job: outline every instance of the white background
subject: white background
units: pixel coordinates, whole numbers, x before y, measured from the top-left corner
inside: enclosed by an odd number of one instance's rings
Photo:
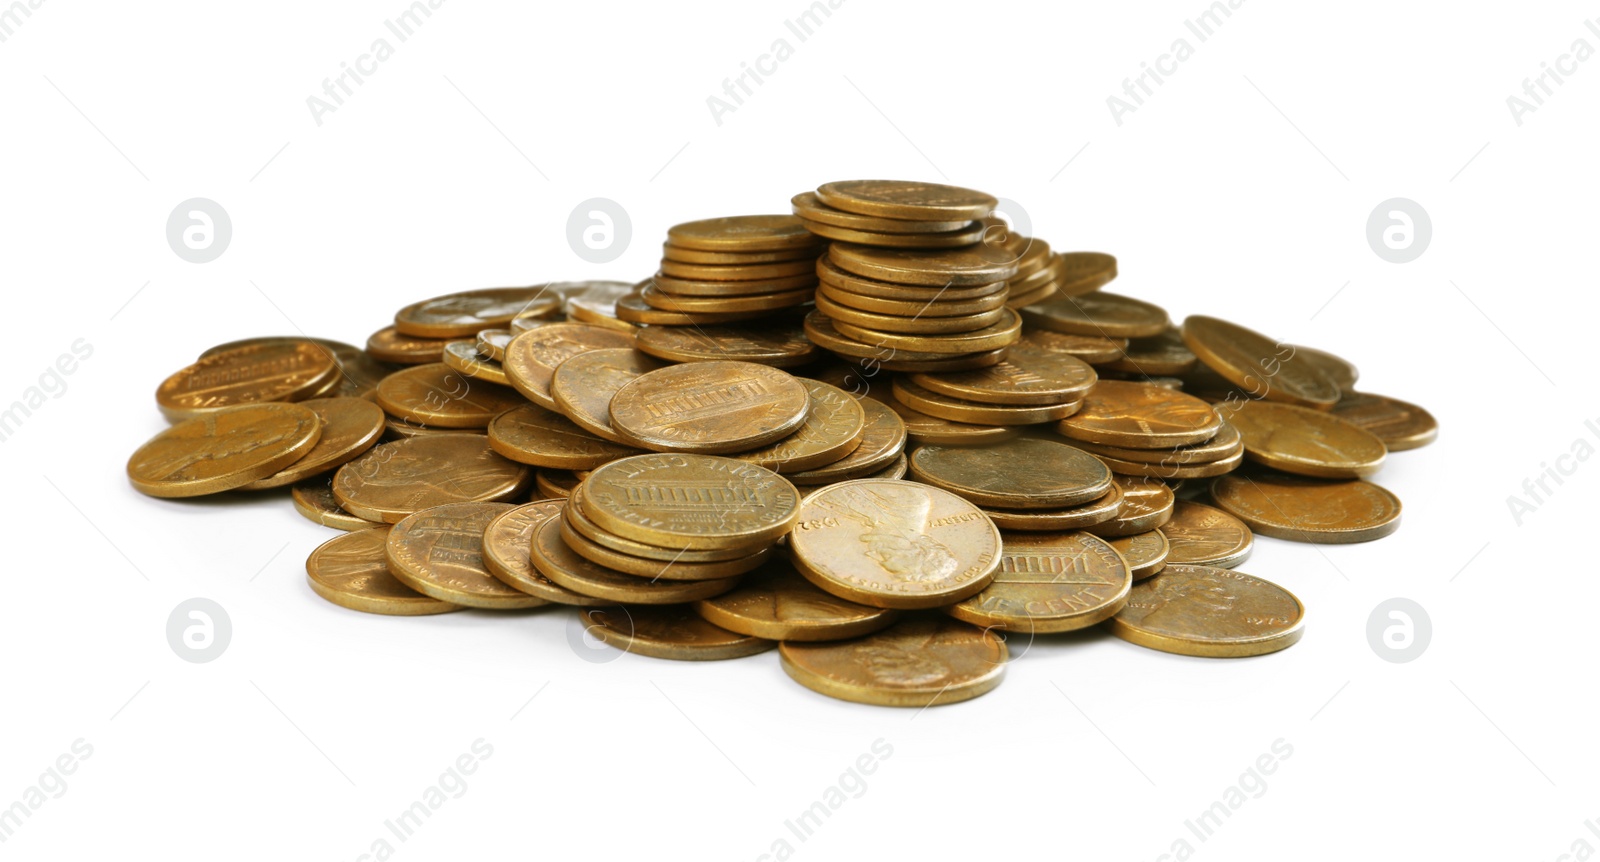
[[[452,0],[401,45],[382,26],[404,3],[126,3],[49,0],[0,44],[0,250],[7,295],[0,406],[20,396],[80,337],[94,352],[3,445],[6,488],[0,806],[11,804],[79,737],[94,753],[0,848],[15,858],[356,858],[479,737],[494,753],[407,843],[394,842],[398,859],[544,857],[755,859],[785,837],[799,859],[974,856],[1156,859],[1185,837],[1197,858],[1558,858],[1599,814],[1588,621],[1597,596],[1588,547],[1599,467],[1584,463],[1518,525],[1506,499],[1581,438],[1598,447],[1593,354],[1597,61],[1585,64],[1519,127],[1505,101],[1581,37],[1594,4],[1246,3],[1204,44],[1183,28],[1203,1],[1089,5],[846,2],[803,44],[782,26],[804,2],[523,4]],[[303,558],[332,532],[298,517],[283,494],[230,504],[147,500],[125,484],[126,456],[164,424],[151,398],[156,384],[214,342],[298,331],[360,343],[403,303],[456,289],[567,278],[638,279],[652,271],[667,226],[697,217],[787,210],[789,197],[831,179],[944,178],[1019,202],[1054,247],[1115,252],[1123,274],[1111,289],[1344,354],[1362,369],[1361,388],[1426,404],[1444,426],[1437,445],[1394,455],[1377,479],[1405,501],[1404,527],[1382,542],[1327,549],[1262,539],[1244,570],[1290,587],[1310,608],[1304,642],[1272,657],[1227,662],[1169,656],[1094,633],[1031,646],[992,695],[919,713],[832,702],[787,680],[774,653],[732,662],[587,661],[567,645],[567,611],[385,619],[330,606],[305,586]],[[229,650],[209,665],[179,661],[164,639],[168,612],[195,595],[222,603],[235,627]],[[214,263],[185,263],[166,244],[163,225],[178,201],[211,197],[232,214],[233,243]],[[578,202],[598,195],[627,207],[634,238],[616,263],[586,264],[566,245],[565,220]],[[1415,263],[1383,262],[1364,239],[1368,213],[1395,195],[1415,199],[1432,214],[1433,243]],[[1366,639],[1368,613],[1393,595],[1420,601],[1434,621],[1430,648],[1409,665],[1381,661]],[[881,737],[894,753],[809,841],[784,829]],[[1206,842],[1184,828],[1280,738],[1294,753]],[[1182,36],[1195,54],[1119,127],[1105,100]],[[395,56],[318,126],[305,100],[384,35]],[[718,126],[705,100],[783,36],[795,54]]]

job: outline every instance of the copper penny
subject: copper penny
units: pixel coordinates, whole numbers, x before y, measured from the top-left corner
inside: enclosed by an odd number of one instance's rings
[[[551,581],[534,567],[531,560],[531,546],[535,530],[547,520],[562,515],[563,501],[546,499],[517,506],[497,516],[485,527],[483,539],[483,562],[490,574],[512,588],[552,603],[577,606],[597,606],[607,601],[576,593]]]
[[[780,663],[787,674],[806,688],[842,700],[875,705],[918,708],[969,700],[993,690],[1002,682],[1009,653],[1004,640],[995,634],[941,614],[912,615],[879,632],[856,639],[818,643],[784,642],[779,646]]]
[[[462,610],[463,606],[440,600],[413,590],[390,574],[386,553],[386,543],[390,529],[386,526],[378,529],[364,529],[335,537],[317,547],[308,558],[305,565],[308,582],[314,592],[336,605],[367,613],[408,616],[436,614]]]
[[[545,600],[512,588],[489,573],[483,559],[483,536],[488,523],[515,507],[505,503],[467,502],[445,504],[418,511],[400,520],[388,533],[386,548],[390,571],[396,579],[415,590],[440,600],[469,607],[504,610],[536,607],[546,604]]]
[[[911,442],[921,445],[981,445],[1011,439],[1019,434],[1017,427],[956,422],[925,414],[904,405],[897,400],[892,400],[886,405],[901,418]]]
[[[510,460],[539,467],[567,470],[589,470],[618,458],[641,454],[640,450],[601,439],[576,425],[566,417],[532,404],[524,404],[495,417],[488,427],[488,442],[493,450]]]
[[[510,342],[503,367],[513,387],[533,402],[548,409],[558,410],[550,391],[555,369],[566,360],[590,350],[632,347],[633,338],[625,333],[586,324],[551,323],[520,334]]]
[[[408,305],[395,314],[395,328],[400,334],[421,338],[460,338],[473,336],[481,330],[507,324],[514,319],[526,317],[542,317],[560,309],[560,297],[552,294],[542,284],[526,287],[510,287],[473,290],[437,297]]]
[[[664,363],[632,348],[604,348],[575,355],[558,365],[548,388],[557,408],[577,425],[593,435],[634,450],[612,426],[610,419],[610,405],[614,396],[625,384],[646,373],[664,367]]]
[[[1105,465],[1089,454],[1068,445],[1040,439],[1022,438],[979,447],[921,446],[910,454],[910,472],[914,479],[957,494],[979,505],[1018,509],[1054,509],[1072,507],[1102,498],[1112,487],[1112,475]]]
[[[815,192],[805,192],[791,197],[791,204],[795,215],[807,221],[862,231],[897,234],[944,232],[958,230],[968,226],[972,220],[958,217],[950,220],[934,220],[881,217],[861,214],[835,208],[823,203]]]
[[[910,381],[928,391],[967,401],[998,405],[1049,405],[1081,400],[1098,379],[1095,370],[1072,355],[1035,349],[1025,340],[1009,349],[1003,361],[987,368],[962,372],[934,374],[927,373],[911,374]]]
[[[743,215],[708,219],[680,224],[668,229],[668,242],[677,247],[707,251],[740,251],[749,252],[812,248],[818,245],[818,240],[803,227],[799,219],[792,215]]]
[[[580,613],[586,632],[595,639],[624,651],[650,657],[674,660],[722,660],[744,657],[773,649],[777,642],[730,631],[708,622],[684,604],[661,607],[604,607],[583,609]]]
[[[1381,468],[1387,453],[1385,445],[1379,438],[1353,424],[1328,413],[1292,405],[1263,401],[1246,401],[1219,408],[1241,435],[1245,456],[1250,460],[1284,472],[1322,478],[1359,478],[1372,475]]]
[[[377,390],[377,402],[387,413],[414,424],[444,428],[486,428],[494,417],[526,402],[510,388],[471,379],[443,363],[431,363],[406,369],[383,379]]]
[[[1078,296],[1063,296],[1024,308],[1022,314],[1031,326],[1071,334],[1112,338],[1138,338],[1158,335],[1169,327],[1170,320],[1165,310],[1152,304],[1126,296],[1104,292],[1094,292]]]
[[[860,398],[858,403],[863,412],[863,430],[859,444],[843,458],[809,470],[788,473],[786,477],[797,484],[819,484],[865,477],[886,467],[903,451],[907,440],[907,430],[904,422],[889,406],[874,398]]]
[[[710,361],[668,366],[633,379],[618,390],[610,403],[611,424],[619,437],[633,445],[657,451],[720,453],[748,451],[794,434],[805,421],[809,408],[809,391],[788,372],[758,364],[732,361]]]
[[[594,470],[580,487],[584,514],[604,530],[657,547],[700,549],[734,546],[750,546],[773,541],[788,532],[797,517],[800,495],[791,483],[770,470],[733,459],[695,454],[641,455],[612,462]]]
[[[297,461],[313,449],[321,434],[321,422],[313,411],[301,405],[273,402],[224,408],[171,426],[138,448],[127,461],[126,474],[135,489],[149,496],[168,498],[190,497],[232,490],[273,475]]]
[[[1057,424],[1057,431],[1072,439],[1129,448],[1169,448],[1200,443],[1212,439],[1220,429],[1222,421],[1210,405],[1192,396],[1149,384],[1121,381],[1101,380],[1086,394],[1081,410]]]
[[[1078,630],[1098,623],[1117,613],[1125,605],[1132,583],[1130,567],[1116,549],[1105,541],[1084,532],[1004,534],[1000,566],[992,583],[979,593],[946,609],[950,615],[977,626],[998,628],[1006,631],[1044,634]]]
[[[841,268],[825,255],[817,259],[816,268],[820,283],[852,296],[914,302],[960,302],[1005,296],[1008,282],[1000,280],[968,286],[938,285],[909,285],[863,277]]]
[[[970,189],[943,184],[893,180],[851,180],[825,183],[816,189],[815,197],[821,205],[851,213],[889,219],[936,221],[941,220],[969,220],[981,218],[993,212],[999,201],[991,195]]]
[[[1123,490],[1114,482],[1103,495],[1091,501],[1067,508],[1051,509],[1011,509],[985,506],[981,509],[1002,530],[1035,532],[1042,531],[1059,532],[1065,530],[1081,529],[1094,533],[1097,526],[1117,516],[1123,505]]]
[[[776,641],[822,641],[846,639],[873,633],[891,624],[900,616],[896,611],[854,603],[822,591],[801,576],[786,559],[774,558],[744,577],[738,587],[727,593],[694,603],[695,612],[711,623],[735,632]]]
[[[738,576],[714,580],[657,580],[621,573],[597,564],[576,553],[565,544],[560,531],[560,518],[553,517],[545,520],[535,529],[531,547],[531,559],[536,569],[551,581],[574,592],[594,598],[630,604],[676,604],[706,598],[726,592],[737,586]]]
[[[1294,349],[1247,328],[1219,319],[1196,315],[1185,319],[1182,330],[1184,341],[1206,366],[1254,397],[1323,409],[1331,408],[1340,399],[1340,389],[1322,369],[1313,364],[1293,362]]]
[[[1168,541],[1161,530],[1157,529],[1122,537],[1106,539],[1118,551],[1128,563],[1134,581],[1139,581],[1159,573],[1164,566],[1170,549]]]
[[[756,464],[781,473],[793,473],[829,465],[847,456],[861,444],[865,432],[866,416],[864,408],[849,394],[838,388],[816,380],[798,379],[810,394],[806,421],[794,433],[764,447],[735,454],[730,457]]]
[[[864,278],[901,284],[939,286],[965,286],[982,285],[1005,280],[1016,274],[1016,260],[1002,249],[980,243],[960,248],[934,250],[884,248],[836,241],[829,246],[828,257],[839,268]]]
[[[332,475],[325,475],[293,485],[291,489],[291,500],[297,512],[308,519],[321,525],[347,531],[361,530],[389,526],[381,521],[370,521],[350,514],[340,507],[332,491]]]
[[[477,342],[462,340],[449,342],[445,347],[442,357],[442,363],[464,376],[501,386],[510,386],[509,380],[500,364],[481,352]]]
[[[677,362],[728,360],[751,362],[782,368],[788,368],[808,364],[820,355],[819,348],[807,338],[799,321],[774,324],[752,324],[697,327],[646,327],[637,334],[637,346],[640,351],[662,359]]]
[[[1175,503],[1175,496],[1171,487],[1164,482],[1154,478],[1118,475],[1114,479],[1114,485],[1121,490],[1120,507],[1114,517],[1085,529],[1101,537],[1119,537],[1149,532],[1166,524],[1172,515]]]
[[[393,523],[416,511],[448,503],[501,501],[513,498],[526,486],[530,470],[494,452],[483,435],[453,433],[409,438],[377,446],[338,469],[332,489],[342,508],[365,519]]]
[[[892,380],[892,390],[896,399],[916,410],[951,421],[997,425],[1030,425],[1059,420],[1072,416],[1081,408],[1083,401],[1073,401],[1031,406],[1009,405],[998,405],[958,399],[932,392],[919,386],[910,379],[901,377]]]
[[[1366,481],[1329,481],[1277,474],[1223,476],[1211,484],[1211,495],[1217,505],[1261,534],[1294,541],[1324,544],[1341,544],[1371,541],[1391,534],[1399,528],[1402,507],[1398,498],[1386,489]]]
[[[1253,532],[1242,520],[1220,509],[1194,502],[1181,500],[1175,503],[1171,518],[1160,528],[1170,544],[1168,563],[1207,565],[1230,568],[1247,560],[1253,548]]]
[[[391,325],[374,333],[369,337],[366,347],[367,352],[375,359],[385,362],[409,365],[440,362],[444,351],[451,339],[411,337],[400,333]]]
[[[308,340],[283,340],[255,344],[213,353],[166,378],[156,391],[157,404],[169,421],[183,421],[233,406],[264,402],[301,401],[321,394],[338,385],[339,366],[328,348]]]
[[[1298,598],[1287,590],[1271,582],[1242,573],[1207,565],[1167,564],[1159,574],[1133,586],[1125,608],[1110,620],[1112,633],[1135,644],[1177,654],[1207,657],[1239,657],[1265,654],[1289,647],[1303,636],[1305,608]]]
[[[385,428],[383,410],[377,405],[362,398],[338,397],[313,399],[299,403],[316,414],[321,423],[321,432],[314,447],[293,463],[272,475],[240,487],[245,490],[257,490],[281,487],[330,471],[357,457],[377,443]]]
[[[1332,414],[1373,434],[1383,441],[1389,451],[1400,451],[1418,448],[1434,441],[1438,437],[1439,427],[1437,421],[1427,410],[1414,404],[1385,396],[1351,391],[1346,391],[1332,410]]]

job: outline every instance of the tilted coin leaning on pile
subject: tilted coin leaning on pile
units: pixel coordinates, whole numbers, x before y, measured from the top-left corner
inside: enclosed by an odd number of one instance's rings
[[[1099,252],[1064,252],[1008,229],[989,194],[938,184],[867,180],[828,183],[792,198],[793,214],[708,218],[669,229],[658,273],[638,283],[576,282],[466,291],[408,305],[361,347],[320,339],[270,336],[214,347],[159,385],[156,404],[173,425],[135,451],[126,470],[137,491],[166,498],[286,488],[301,515],[345,532],[312,550],[305,567],[315,594],[357,612],[399,615],[571,605],[595,639],[644,656],[725,660],[777,648],[782,668],[801,685],[846,701],[916,707],[974,698],[1000,684],[1011,640],[1097,627],[1140,646],[1193,656],[1244,657],[1288,648],[1303,634],[1304,606],[1286,588],[1241,572],[1257,533],[1294,542],[1343,543],[1380,539],[1399,526],[1399,499],[1369,479],[1390,453],[1431,443],[1438,425],[1420,406],[1355,390],[1356,368],[1331,353],[1283,343],[1233,323],[1197,314],[1175,326],[1160,306],[1100,289],[1117,277],[1117,259]]]

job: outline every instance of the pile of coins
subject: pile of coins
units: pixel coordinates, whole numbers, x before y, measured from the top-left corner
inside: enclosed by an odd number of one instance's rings
[[[1420,406],[1355,390],[1357,369],[1334,354],[1287,344],[1221,319],[1193,315],[1175,327],[1164,308],[1099,289],[1116,278],[1117,260],[1097,252],[1059,252],[996,221],[992,196],[948,186],[880,181],[830,183],[792,199],[794,215],[740,216],[685,223],[670,230],[659,272],[642,282],[573,282],[460,292],[405,306],[361,348],[320,338],[268,337],[216,346],[160,384],[156,405],[172,425],[134,452],[127,473],[137,491],[170,498],[287,488],[294,507],[312,521],[347,532],[313,550],[305,566],[312,591],[343,607],[388,616],[571,605],[592,637],[635,654],[674,659],[730,659],[776,648],[786,674],[810,689],[848,701],[917,707],[978,697],[1002,681],[1012,640],[1096,627],[1150,649],[1200,656],[1251,656],[1286,648],[1304,633],[1304,608],[1288,589],[1238,571],[1260,534],[1298,542],[1337,543],[1376,540],[1399,527],[1400,501],[1371,480],[1390,453],[1430,443],[1438,425]]]

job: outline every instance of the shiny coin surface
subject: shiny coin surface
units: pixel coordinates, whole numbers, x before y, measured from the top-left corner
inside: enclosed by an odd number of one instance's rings
[[[1067,252],[1059,255],[1056,260],[1057,278],[1064,294],[1075,295],[1095,290],[1114,279],[1118,274],[1117,261],[1113,255],[1097,252]]]
[[[974,331],[936,335],[893,333],[859,327],[836,318],[832,322],[834,327],[841,335],[872,346],[890,348],[893,358],[905,359],[898,351],[938,353],[969,353],[987,351],[1014,345],[1021,337],[1021,320],[1013,309],[1003,308],[1001,317],[996,323]]]
[[[925,414],[904,405],[896,399],[886,403],[901,419],[907,431],[909,442],[921,445],[979,445],[1011,439],[1018,435],[1018,429],[1014,427],[956,422]]]
[[[1332,414],[1365,430],[1381,439],[1389,451],[1400,451],[1418,448],[1434,441],[1440,432],[1438,422],[1429,412],[1420,406],[1385,396],[1351,391],[1346,391],[1332,410]]]
[[[1285,361],[1313,365],[1343,392],[1353,389],[1359,376],[1358,370],[1353,364],[1341,357],[1325,351],[1300,345],[1290,345],[1293,355]]]
[[[764,447],[735,454],[730,457],[756,464],[778,472],[788,474],[816,468],[836,462],[856,449],[862,442],[866,425],[866,411],[852,396],[837,387],[815,380],[797,378],[810,394],[806,421],[794,433]]]
[[[862,478],[887,466],[903,451],[907,440],[907,431],[904,421],[884,403],[872,398],[859,398],[858,403],[863,410],[864,424],[860,443],[843,458],[810,470],[788,473],[786,477],[797,484],[818,484]]]
[[[1067,438],[1129,448],[1168,448],[1202,443],[1216,436],[1223,422],[1209,404],[1194,397],[1158,386],[1136,382],[1100,380],[1085,397],[1081,409],[1057,424],[1057,431]]]
[[[956,286],[982,285],[1005,280],[1015,274],[1016,262],[1013,256],[1002,249],[980,243],[956,249],[937,250],[884,248],[850,243],[836,242],[829,246],[828,259],[841,269],[864,278],[909,285]]]
[[[1106,369],[1149,376],[1182,375],[1191,370],[1197,362],[1197,358],[1184,342],[1180,331],[1173,326],[1159,334],[1130,340],[1123,356],[1105,364]]]
[[[483,435],[452,433],[408,438],[378,446],[338,469],[332,487],[341,507],[358,516],[371,520],[392,523],[418,511],[447,503],[501,501],[515,497],[527,485],[530,469],[494,452]]]
[[[646,327],[637,334],[637,346],[640,351],[659,358],[675,362],[730,360],[750,362],[784,368],[808,364],[820,355],[819,348],[807,338],[799,321],[776,324],[752,324],[697,327]]]
[[[365,529],[338,536],[317,547],[306,560],[308,582],[314,592],[335,604],[361,612],[390,615],[427,615],[460,610],[464,607],[414,591],[392,575],[387,562],[386,547],[389,527],[376,529]]]
[[[1139,449],[1113,446],[1087,441],[1076,441],[1075,445],[1093,454],[1119,460],[1172,466],[1210,463],[1235,457],[1243,453],[1243,442],[1238,431],[1224,420],[1214,437],[1209,440],[1191,445],[1156,449]]]
[[[309,340],[283,340],[265,342],[212,353],[163,380],[156,393],[157,405],[171,422],[190,419],[229,407],[252,403],[307,400],[338,385],[339,367],[330,349]]]
[[[946,232],[930,233],[885,233],[865,231],[802,219],[807,230],[821,237],[836,241],[885,248],[920,249],[947,249],[968,246],[981,240],[984,228],[981,222],[971,222],[960,228]]]
[[[475,338],[475,343],[480,352],[488,356],[496,363],[503,362],[511,339],[520,333],[514,332],[509,329],[492,329],[479,330]]]
[[[579,427],[566,417],[533,404],[525,404],[494,417],[488,428],[488,442],[494,451],[511,460],[540,467],[567,470],[589,470],[616,459],[642,453],[638,449],[604,440]]]
[[[928,296],[916,299],[892,299],[854,294],[828,284],[820,284],[817,296],[837,306],[875,314],[915,317],[947,318],[991,312],[1005,305],[1007,298],[1005,292],[997,292],[974,299],[962,300],[948,300],[940,297],[936,290],[927,290]]]
[[[979,593],[946,609],[950,615],[977,626],[999,628],[1006,631],[1045,634],[1076,630],[1099,623],[1117,613],[1126,602],[1132,582],[1130,567],[1118,551],[1105,541],[1087,533],[1074,531],[1061,533],[1009,533],[1004,535],[1000,567],[992,583]]]
[[[1128,563],[1134,581],[1142,580],[1157,573],[1164,567],[1170,547],[1165,535],[1157,529],[1146,532],[1107,540],[1123,557]]]
[[[1112,475],[1105,465],[1089,454],[1068,445],[1040,439],[1022,438],[979,447],[921,446],[910,454],[910,473],[915,480],[948,490],[978,505],[1017,509],[1048,509],[1072,507],[1099,499],[1112,488]]]
[[[810,286],[774,292],[739,296],[685,296],[670,294],[652,284],[641,291],[640,296],[646,303],[655,308],[672,312],[694,315],[707,314],[754,312],[768,312],[802,304],[811,299],[815,289]]]
[[[819,245],[818,239],[805,229],[798,218],[792,215],[747,215],[707,219],[676,225],[668,230],[668,243],[681,248],[708,251],[738,251],[749,252],[812,248]]]
[[[937,309],[926,308],[908,314],[882,313],[864,311],[835,302],[824,292],[815,295],[816,308],[837,322],[842,321],[852,325],[877,331],[932,335],[968,332],[991,326],[1003,318],[1006,310],[1003,306],[976,313],[942,316],[933,314]]]
[[[1247,328],[1216,318],[1194,315],[1185,319],[1182,329],[1184,341],[1207,367],[1255,397],[1322,409],[1331,408],[1340,398],[1339,388],[1322,369],[1313,364],[1291,362],[1295,350]]]
[[[1304,606],[1291,592],[1273,583],[1242,573],[1209,566],[1169,563],[1155,576],[1133,586],[1126,606],[1110,621],[1111,633],[1138,645],[1177,654],[1210,657],[1239,657],[1265,654],[1289,647],[1298,641],[1304,632]]]
[[[567,498],[563,516],[565,522],[562,526],[563,531],[573,530],[586,541],[628,556],[663,562],[698,563],[738,560],[758,554],[772,546],[770,540],[751,545],[740,545],[703,549],[690,549],[654,546],[608,532],[592,522],[583,511],[582,494]]]
[[[483,428],[464,428],[454,429],[414,424],[392,416],[387,416],[385,421],[386,439],[395,440],[421,436],[434,436],[447,434],[466,435],[481,435],[486,432]]]
[[[948,220],[934,220],[881,217],[861,214],[835,208],[823,203],[815,192],[805,192],[790,198],[794,214],[806,221],[862,231],[895,234],[904,234],[954,231],[966,228],[972,220],[959,217]]]
[[[474,336],[478,331],[509,323],[516,318],[545,316],[560,309],[560,298],[541,285],[526,287],[493,288],[468,291],[432,298],[402,308],[395,316],[395,328],[400,334],[422,338],[460,338]]]
[[[1122,356],[1128,341],[1123,339],[1075,335],[1054,332],[1028,327],[1021,342],[1037,350],[1066,353],[1092,365],[1099,365],[1113,361]]]
[[[898,617],[898,612],[854,603],[824,592],[802,577],[786,559],[775,558],[746,576],[734,590],[716,597],[695,602],[694,609],[701,617],[723,628],[755,637],[785,641],[828,641],[857,637],[877,631],[893,623]]]
[[[992,579],[998,565],[1001,535],[988,518],[971,503],[947,491],[908,481],[864,479],[825,486],[809,495],[800,506],[799,517],[788,543],[798,570],[826,592],[863,604],[900,609],[936,607],[952,603],[982,590]]]
[[[809,392],[796,378],[784,371],[752,363],[729,361],[710,361],[668,366],[633,379],[617,391],[610,404],[611,423],[619,437],[632,444],[650,450],[707,453],[739,452],[757,448],[790,435],[804,423],[809,409]]]
[[[1119,475],[1114,477],[1114,485],[1122,491],[1119,508],[1114,517],[1085,529],[1101,537],[1116,537],[1145,533],[1162,526],[1171,518],[1175,502],[1174,490],[1164,482],[1153,478]]]
[[[1031,349],[1025,339],[1009,349],[1005,359],[994,366],[970,371],[938,374],[924,373],[910,375],[910,381],[928,391],[966,401],[1000,405],[1049,405],[1081,400],[1098,379],[1094,369],[1081,360],[1068,354]]]
[[[332,491],[332,476],[320,476],[297,484],[291,488],[291,499],[296,511],[308,519],[321,525],[347,531],[361,530],[389,526],[382,521],[372,521],[352,515],[340,507]]]
[[[694,581],[721,580],[735,577],[760,566],[772,556],[773,546],[769,544],[746,556],[728,560],[704,562],[686,562],[680,559],[661,560],[635,556],[617,551],[593,541],[573,528],[571,520],[564,518],[559,526],[562,541],[573,552],[609,570],[653,581]]]
[[[402,335],[391,326],[373,333],[368,339],[366,350],[373,358],[383,362],[402,364],[418,364],[440,362],[445,348],[452,339],[442,338],[425,338]]]
[[[576,553],[562,540],[560,518],[549,518],[536,527],[530,551],[533,566],[551,581],[574,592],[595,598],[628,604],[673,604],[698,600],[726,592],[736,586],[738,576],[715,580],[656,580],[623,573],[601,566]]]
[[[910,616],[879,632],[856,639],[816,643],[784,642],[779,647],[780,661],[787,674],[806,688],[842,700],[873,705],[920,708],[969,700],[993,690],[1002,681],[1009,652],[1003,639],[990,632],[940,614]]]
[[[825,349],[844,357],[868,360],[874,369],[898,370],[893,366],[908,364],[925,363],[938,366],[952,361],[959,367],[942,370],[963,370],[995,364],[1003,359],[1004,349],[998,349],[988,353],[980,353],[908,350],[903,347],[891,347],[872,337],[863,342],[846,336],[835,327],[834,322],[818,311],[813,310],[806,316],[803,325],[808,338]],[[975,364],[968,364],[967,360],[975,357],[981,360]],[[916,370],[940,370],[933,368],[922,368]]]
[[[483,538],[483,561],[490,574],[512,588],[552,603],[579,606],[605,605],[607,601],[576,593],[551,581],[534,567],[531,560],[531,546],[536,529],[547,520],[561,516],[563,504],[561,500],[539,500],[515,507],[495,517],[485,528]]]
[[[775,641],[729,631],[705,620],[686,604],[660,607],[603,607],[583,609],[579,612],[587,633],[599,641],[625,651],[649,657],[676,660],[720,660],[738,658],[770,650],[778,645]]]
[[[706,264],[727,264],[740,265],[799,260],[815,260],[820,250],[820,246],[806,246],[765,251],[716,251],[688,248],[664,242],[662,259],[687,263]]]
[[[796,260],[759,263],[729,264],[702,264],[662,259],[659,273],[670,278],[697,281],[764,281],[772,279],[786,279],[795,275],[815,276],[814,262],[807,257]]]
[[[769,469],[727,458],[691,454],[641,455],[615,461],[594,470],[581,486],[583,513],[604,530],[657,547],[700,549],[770,543],[789,531],[799,513],[799,493],[791,483]]]
[[[647,303],[640,292],[630,294],[617,300],[614,306],[616,315],[620,320],[635,324],[678,326],[721,324],[767,317],[770,312],[765,310],[713,313],[706,312],[692,313],[659,309]]]
[[[443,363],[430,363],[409,368],[386,377],[377,387],[376,400],[386,413],[414,424],[442,428],[486,428],[494,417],[527,402],[512,389],[470,378]]]
[[[1245,522],[1223,510],[1196,502],[1179,500],[1175,503],[1171,518],[1160,528],[1169,542],[1168,563],[1194,564],[1230,568],[1245,561],[1253,550],[1253,533]]]
[[[969,286],[902,284],[863,277],[839,267],[826,256],[817,259],[817,273],[821,283],[853,296],[912,302],[962,302],[988,298],[1003,297],[1008,284],[1002,280]]]
[[[420,593],[463,606],[487,609],[518,609],[545,605],[545,600],[512,588],[489,573],[483,558],[483,533],[491,521],[515,507],[505,503],[471,502],[440,505],[408,515],[388,531],[386,546],[389,569],[396,579]]]
[[[1218,408],[1241,436],[1246,459],[1284,472],[1322,478],[1361,478],[1377,472],[1385,461],[1387,448],[1380,439],[1356,425],[1329,413],[1293,405],[1263,401],[1242,401]]]
[[[549,390],[557,409],[579,427],[593,435],[623,446],[628,445],[612,426],[610,418],[610,405],[615,394],[625,385],[643,374],[664,367],[665,363],[632,348],[605,348],[578,354],[560,364],[551,379]],[[628,454],[637,454],[637,447],[627,446],[635,451]]]
[[[897,378],[891,383],[895,399],[927,414],[954,421],[978,424],[1007,425],[1028,425],[1064,419],[1076,413],[1082,405],[1081,401],[1029,406],[1013,405],[996,405],[963,400],[935,393],[921,387],[908,378]]]
[[[1165,310],[1153,304],[1121,295],[1099,291],[1078,296],[1061,296],[1022,309],[1023,316],[1031,326],[1064,333],[1109,338],[1139,338],[1158,335],[1168,328],[1170,320]]]
[[[649,290],[658,291],[676,299],[692,300],[741,297],[753,297],[776,294],[815,286],[817,281],[813,267],[805,267],[801,275],[734,281],[702,280],[674,277],[658,272],[650,279],[645,297],[649,302]],[[692,310],[692,304],[683,310]]]
[[[816,189],[815,197],[821,205],[851,213],[882,218],[929,221],[978,219],[991,214],[999,202],[991,195],[970,189],[943,184],[893,180],[849,180],[825,183]]]
[[[379,406],[365,399],[348,397],[310,399],[299,404],[315,413],[321,424],[321,431],[316,444],[304,455],[293,463],[272,475],[241,486],[245,490],[257,490],[283,487],[334,469],[358,456],[377,443],[385,430],[384,414]]]
[[[548,409],[558,410],[550,389],[556,368],[569,359],[591,350],[633,347],[633,338],[629,334],[592,325],[569,323],[551,323],[523,333],[514,338],[508,346],[503,368],[513,387],[533,402]]]
[[[321,422],[313,411],[301,405],[271,402],[230,407],[182,422],[162,431],[135,451],[127,463],[126,472],[132,486],[145,495],[167,498],[189,497],[228,491],[276,474],[311,451],[321,436]]]
[[[571,471],[551,469],[540,469],[535,473],[536,496],[548,498],[559,498],[564,499],[570,497],[581,481],[575,473]]]
[[[1339,544],[1371,541],[1393,533],[1399,527],[1402,507],[1398,498],[1386,489],[1366,481],[1328,481],[1276,474],[1222,476],[1211,484],[1211,494],[1217,505],[1261,534],[1294,541],[1324,544]]]
[[[1113,472],[1124,475],[1173,479],[1208,478],[1222,475],[1231,472],[1242,464],[1244,455],[1242,449],[1237,453],[1217,461],[1188,464],[1173,464],[1161,462],[1126,461],[1104,455],[1097,455]]]
[[[1043,531],[1056,532],[1080,529],[1092,532],[1095,527],[1115,517],[1122,507],[1123,491],[1113,483],[1108,491],[1098,498],[1082,504],[1066,508],[1042,509],[1003,508],[984,506],[983,510],[1001,530],[1037,532]]]
[[[442,363],[464,376],[502,386],[510,386],[509,380],[500,364],[480,351],[476,342],[464,340],[449,342],[445,347],[442,357]]]

